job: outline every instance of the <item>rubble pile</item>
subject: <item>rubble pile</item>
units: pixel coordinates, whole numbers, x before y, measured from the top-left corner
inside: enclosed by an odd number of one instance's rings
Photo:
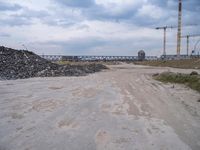
[[[74,65],[60,65],[56,64],[44,59],[37,55],[32,52],[23,50],[15,50],[13,49],[0,46],[0,79],[7,79],[5,80],[14,79],[22,79],[34,77],[46,77],[67,76],[81,76],[85,75],[89,73],[92,73],[100,71],[103,69],[107,69],[107,67],[101,64],[94,64]]]

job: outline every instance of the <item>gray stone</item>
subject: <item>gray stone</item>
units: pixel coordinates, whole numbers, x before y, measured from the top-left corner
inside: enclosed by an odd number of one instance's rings
[[[15,79],[21,79],[35,77],[45,77],[66,76],[81,76],[85,75],[89,73],[94,73],[102,70],[103,69],[107,69],[107,67],[101,64],[97,64],[93,63],[94,64],[76,65],[60,65],[56,64],[44,59],[37,55],[32,52],[23,50],[16,50],[9,48],[8,48],[1,46],[0,49],[0,79],[6,79],[4,80]]]

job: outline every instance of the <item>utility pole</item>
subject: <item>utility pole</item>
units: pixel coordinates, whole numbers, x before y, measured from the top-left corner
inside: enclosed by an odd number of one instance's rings
[[[195,34],[197,35],[191,35],[181,36],[181,38],[186,38],[187,40],[187,57],[189,54],[189,38],[192,37],[199,37],[200,35],[200,34]]]
[[[176,28],[177,27],[169,26],[165,26],[161,27],[157,27],[154,29],[159,30],[161,29],[164,30],[164,37],[163,40],[164,38],[163,43],[163,56],[166,57],[166,30],[169,28],[174,29],[172,28]]]
[[[177,57],[181,56],[180,55],[181,47],[181,33],[182,19],[182,0],[179,0],[178,11],[178,25],[177,40]]]

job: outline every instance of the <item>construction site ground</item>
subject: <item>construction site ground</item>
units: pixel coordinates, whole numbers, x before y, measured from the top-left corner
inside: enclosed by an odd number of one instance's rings
[[[142,65],[152,66],[167,67],[179,68],[186,69],[200,69],[200,59],[198,58],[192,58],[194,59],[189,59],[173,60],[161,60],[145,61],[141,61],[135,62],[135,64]]]
[[[152,79],[152,74],[167,71],[189,73],[193,70],[142,66],[138,66],[131,64],[122,64],[120,65],[109,66],[110,70],[105,71],[80,77],[61,77],[35,78],[18,80],[0,81],[0,150],[96,150],[192,150],[200,150],[200,104],[198,101],[200,98],[200,94],[183,85],[165,84]]]

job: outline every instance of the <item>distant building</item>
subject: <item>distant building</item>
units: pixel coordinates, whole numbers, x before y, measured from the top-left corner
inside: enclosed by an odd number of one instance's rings
[[[62,60],[62,56],[60,55],[41,55],[39,56],[47,60],[54,61],[58,61]]]
[[[177,55],[164,55],[166,56],[162,55],[160,58],[160,59],[165,60],[171,60],[184,59],[190,59],[190,56],[186,55],[180,55],[178,58]]]
[[[145,56],[145,60],[151,60],[149,61],[154,60],[158,60],[158,57],[156,56]]]
[[[145,52],[142,50],[141,49],[138,53],[138,60],[141,61],[145,60]]]
[[[61,60],[64,61],[79,61],[81,59],[77,56],[62,56]]]

